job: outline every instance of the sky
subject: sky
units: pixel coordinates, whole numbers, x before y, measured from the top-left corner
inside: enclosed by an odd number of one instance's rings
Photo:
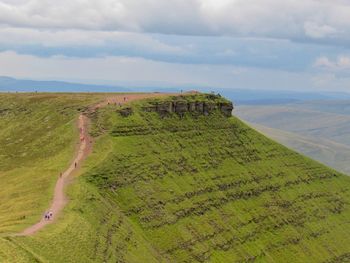
[[[0,76],[32,79],[77,81],[87,83],[100,83],[134,85],[179,85],[215,87],[230,89],[250,89],[328,91],[350,91],[350,1],[344,0],[163,0],[0,0]]]

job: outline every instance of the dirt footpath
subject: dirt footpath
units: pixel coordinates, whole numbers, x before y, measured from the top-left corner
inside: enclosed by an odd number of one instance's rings
[[[92,151],[93,142],[88,130],[90,119],[85,115],[80,113],[78,121],[78,126],[80,138],[77,151],[73,160],[67,170],[60,174],[56,184],[51,205],[46,212],[43,212],[43,216],[41,220],[35,224],[29,227],[17,235],[21,236],[29,236],[34,234],[49,224],[53,223],[66,205],[68,200],[65,194],[65,187],[70,181],[74,172],[79,170],[82,163]],[[132,93],[130,94],[122,94],[109,96],[103,101],[94,105],[89,108],[90,112],[110,104],[122,105],[134,101],[149,98],[164,97],[173,95],[175,96],[180,94],[156,93]],[[52,212],[52,217],[49,219],[45,218],[44,213]]]

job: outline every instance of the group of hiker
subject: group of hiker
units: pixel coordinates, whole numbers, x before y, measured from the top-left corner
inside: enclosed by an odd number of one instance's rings
[[[51,211],[47,212],[46,212],[44,216],[45,220],[51,220],[53,217],[53,212]]]
[[[122,105],[122,103],[120,102],[115,101],[114,103],[116,107],[117,106],[121,107]],[[124,104],[126,101],[127,103],[128,98],[127,97],[123,97]],[[107,104],[110,105],[111,103],[112,102],[108,101]]]

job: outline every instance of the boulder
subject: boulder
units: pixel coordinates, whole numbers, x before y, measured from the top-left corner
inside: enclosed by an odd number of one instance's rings
[[[125,108],[118,110],[119,114],[124,117],[126,117],[130,116],[133,112],[132,108],[130,107],[126,107],[128,108]]]
[[[228,117],[232,116],[232,112],[234,108],[232,102],[228,102],[230,103],[221,103],[220,106],[220,111],[227,117]]]

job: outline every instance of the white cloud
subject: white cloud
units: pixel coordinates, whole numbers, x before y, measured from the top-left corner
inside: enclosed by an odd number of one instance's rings
[[[155,61],[139,58],[118,57],[80,58],[73,58],[61,56],[41,58],[29,55],[23,55],[12,52],[0,52],[0,75],[11,76],[19,78],[67,80],[77,80],[89,83],[98,83],[99,79],[110,84],[123,82],[140,84],[145,83],[166,83],[173,86],[190,84],[199,86],[217,88],[240,88],[277,90],[284,89],[296,90],[329,89],[346,90],[350,83],[350,78],[341,78],[339,79],[331,74],[320,75],[316,77],[312,74],[304,72],[291,72],[253,68],[239,68],[228,65],[203,65],[168,63]]]
[[[338,56],[335,60],[332,60],[327,57],[323,56],[324,57],[319,57],[314,63],[314,67],[317,67],[323,69],[334,71],[350,70],[350,58],[349,56],[341,55],[342,56]]]
[[[273,86],[281,88],[313,86],[317,86],[321,83],[333,83],[332,75],[317,76],[313,79],[309,74],[331,71],[337,77],[350,71],[350,57],[345,55],[334,58],[334,54],[346,54],[350,44],[350,3],[346,0],[178,0],[62,0],[53,2],[52,0],[0,0],[0,51],[9,50],[16,51],[0,53],[0,75],[45,78],[85,78],[89,76],[96,79],[123,79],[158,80],[172,82],[187,82],[212,85],[228,86],[234,84],[255,88]],[[298,42],[310,42],[314,45],[303,45]],[[41,57],[17,54],[17,53],[34,54]],[[315,60],[320,53],[325,55]],[[308,66],[314,62],[314,69]],[[85,59],[76,57],[90,57]],[[203,65],[190,65],[196,63]],[[200,35],[204,37],[192,37]]]
[[[336,29],[330,26],[326,25],[318,25],[317,23],[311,22],[307,21],[309,22],[305,22],[304,27],[306,36],[317,39],[321,39],[326,37],[330,37],[336,35],[337,31]]]
[[[173,85],[178,85],[193,84],[206,87],[208,86],[224,88],[255,88],[268,89],[279,88],[283,85],[285,89],[298,87],[303,88],[302,83],[308,82],[309,76],[303,73],[298,74],[271,70],[265,70],[250,68],[239,68],[228,65],[202,65],[169,63],[153,61],[140,58],[116,57],[90,58],[72,58],[61,56],[41,58],[29,55],[23,55],[12,52],[0,52],[0,76],[10,76],[21,78],[44,79],[72,79],[77,79],[96,82],[96,80],[115,81],[149,82],[170,83]]]
[[[314,67],[318,67],[323,68],[321,67],[327,68],[331,68],[335,65],[334,64],[328,57],[322,56],[323,57],[319,57],[314,63]]]
[[[27,28],[10,28],[0,28],[0,35],[1,37],[0,44],[7,45],[40,45],[46,47],[70,47],[75,46],[96,47],[110,45],[121,47],[135,48],[141,51],[154,51],[160,54],[164,53],[171,54],[184,54],[186,51],[182,47],[169,45],[158,40],[147,34],[134,33],[130,32],[121,32],[101,31],[73,29],[67,30],[42,30]]]
[[[98,80],[125,81],[125,80],[140,81],[160,81],[169,82],[174,84],[189,83],[205,83],[209,80],[212,73],[208,74],[206,70],[206,66],[186,65],[171,63],[158,62],[141,58],[119,57],[112,56],[95,58],[74,58],[62,56],[46,57],[38,57],[30,55],[23,55],[10,51],[5,52],[0,52],[0,76],[12,76],[22,78],[28,78],[26,77],[41,79],[71,79]]]
[[[312,39],[317,40],[331,38],[346,42],[350,41],[350,6],[348,2],[343,0],[305,0],[301,1],[287,0],[180,0],[61,0],[54,3],[50,0],[5,1],[0,0],[0,25],[11,27],[43,28],[60,30],[69,29],[104,31],[124,31],[153,32],[169,34],[212,35],[256,36],[265,37],[297,39]]]

